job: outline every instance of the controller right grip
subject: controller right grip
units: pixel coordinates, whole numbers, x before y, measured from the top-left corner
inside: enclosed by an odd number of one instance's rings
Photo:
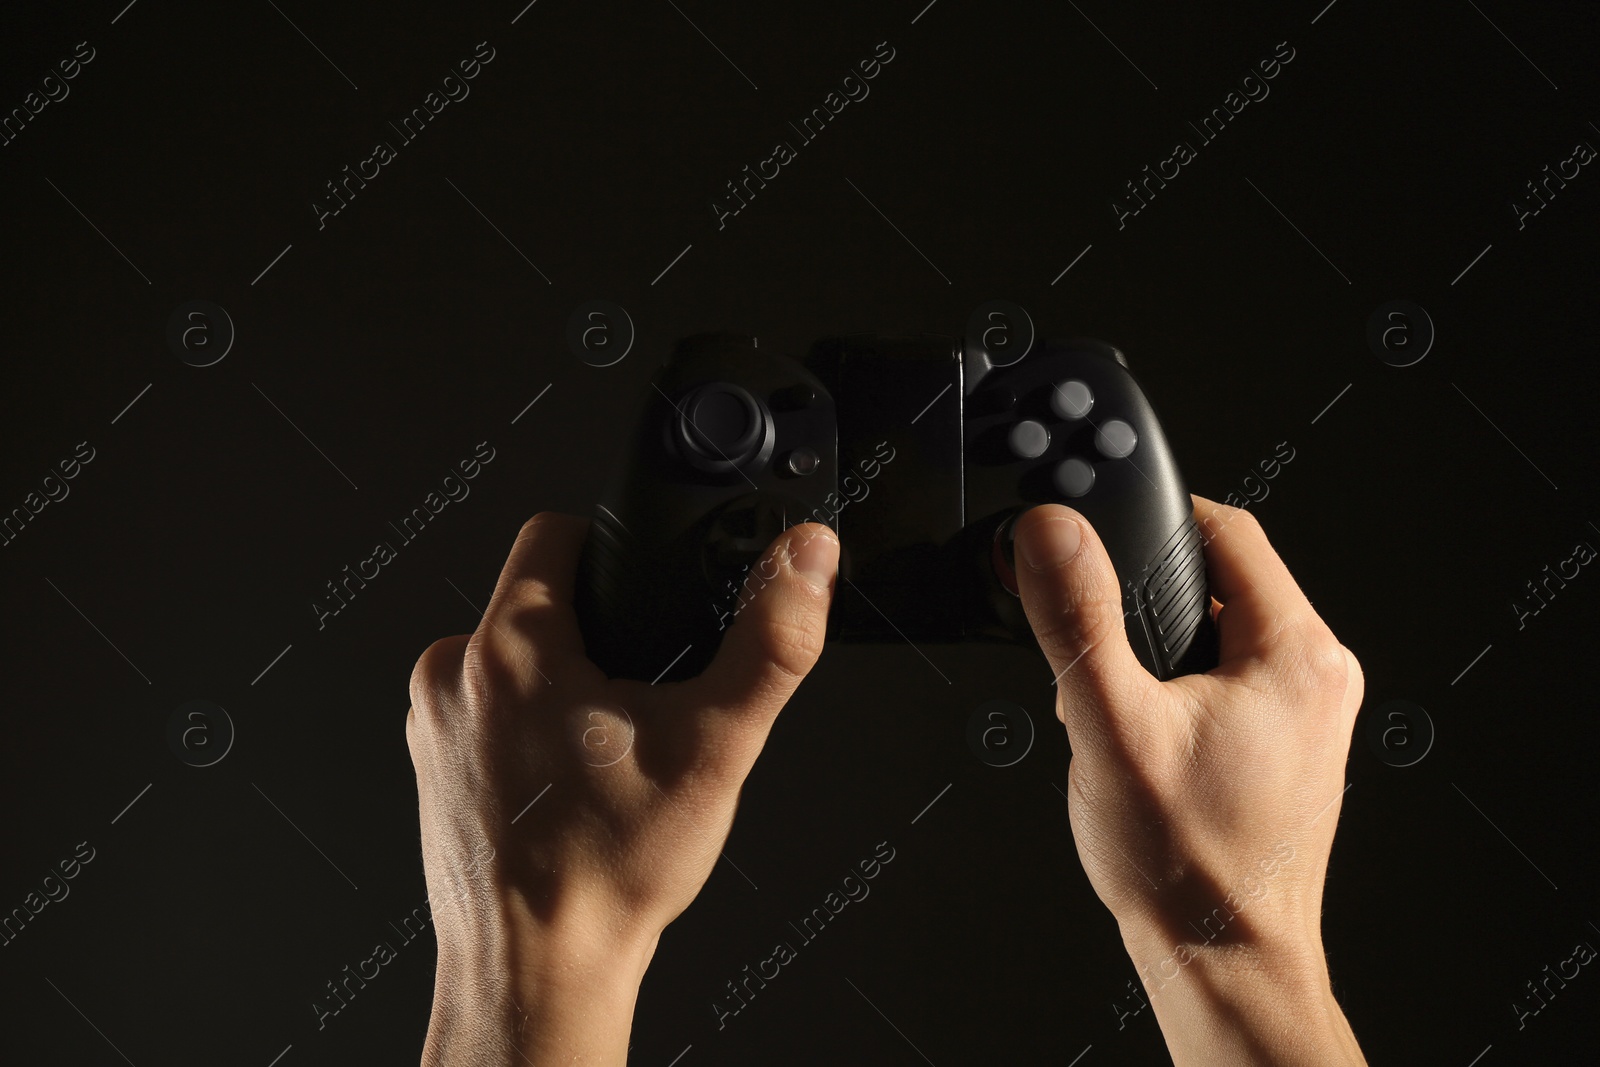
[[[1192,517],[1186,517],[1125,594],[1125,609],[1136,611],[1143,630],[1150,661],[1146,664],[1158,678],[1166,679],[1181,674],[1202,673],[1218,665],[1218,648],[1204,555],[1205,539]]]

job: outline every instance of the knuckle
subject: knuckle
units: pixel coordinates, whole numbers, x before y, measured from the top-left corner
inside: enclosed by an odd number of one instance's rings
[[[492,706],[497,696],[515,690],[519,683],[520,670],[514,651],[492,633],[481,628],[469,639],[464,653],[461,676],[462,695],[468,707],[481,709]]]
[[[430,644],[419,657],[414,666],[409,681],[409,691],[413,706],[428,706],[442,687],[448,686],[459,672],[462,661],[462,636],[439,639]]]
[[[556,519],[559,513],[547,511],[541,511],[527,519],[520,528],[518,536],[518,541],[535,534],[540,526]]]
[[[1058,610],[1049,613],[1034,626],[1035,635],[1042,644],[1052,646],[1060,652],[1076,656],[1117,637],[1117,629],[1124,625],[1122,603],[1096,594],[1077,591],[1070,593]]]
[[[1352,677],[1346,652],[1327,626],[1314,617],[1304,624],[1302,640],[1296,642],[1292,668],[1306,690],[1321,694],[1330,694],[1336,699],[1342,696]]]
[[[558,517],[557,513],[547,511],[538,513],[527,519],[520,527],[513,541],[511,552],[513,559],[519,551],[523,550],[526,543],[532,541],[541,536],[542,529]]]
[[[1210,542],[1225,523],[1224,505],[1210,500],[1202,500],[1197,503],[1193,513],[1193,518],[1205,541]]]
[[[527,582],[506,598],[497,599],[486,617],[485,625],[495,630],[496,637],[504,638],[500,631],[525,639],[545,641],[568,627],[576,627],[576,614],[571,604],[555,598],[543,584]]]
[[[408,752],[414,768],[421,770],[431,760],[431,750],[439,741],[437,732],[428,730],[424,715],[419,712],[417,705],[413,705],[408,711],[405,721],[404,733]]]
[[[1341,643],[1339,648],[1346,658],[1346,662],[1352,684],[1360,686],[1364,685],[1364,671],[1357,656],[1346,646]]]
[[[1085,651],[1097,648],[1121,637],[1125,619],[1120,604],[1104,600],[1094,600],[1086,603],[1079,609],[1081,618],[1079,633]]]
[[[1258,537],[1264,535],[1264,530],[1258,517],[1248,509],[1233,507],[1228,507],[1227,524],[1237,527],[1240,533],[1248,534],[1253,537]]]
[[[1245,509],[1223,503],[1207,501],[1203,514],[1197,516],[1197,522],[1206,541],[1211,541],[1236,524],[1241,524],[1245,530],[1260,529],[1260,525],[1253,513]]]
[[[786,682],[796,684],[806,675],[820,654],[822,639],[820,628],[810,626],[803,620],[791,617],[776,617],[762,628],[760,640],[762,654]]]
[[[578,521],[575,516],[555,511],[541,511],[526,520],[520,528],[513,545],[513,549],[520,547],[525,542],[543,536],[562,524]]]
[[[504,624],[520,631],[539,624],[548,616],[559,616],[571,608],[571,603],[558,597],[544,580],[528,576],[520,576],[513,578],[503,578],[498,582],[485,611],[485,619],[495,625]]]
[[[1338,643],[1338,651],[1343,657],[1346,670],[1345,692],[1354,691],[1359,698],[1354,702],[1358,705],[1365,692],[1364,683],[1364,672],[1358,659],[1347,646]]]
[[[1030,618],[1030,624],[1034,635],[1041,647],[1047,650],[1055,649],[1060,650],[1070,645],[1079,629],[1078,621],[1064,610],[1048,610]]]

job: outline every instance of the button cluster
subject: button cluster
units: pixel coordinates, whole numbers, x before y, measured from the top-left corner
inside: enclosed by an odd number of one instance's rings
[[[1049,402],[1050,410],[1060,419],[1071,424],[1086,419],[1094,408],[1096,399],[1090,385],[1078,379],[1064,379],[1052,387]],[[1114,460],[1128,458],[1138,446],[1138,433],[1130,423],[1120,418],[1112,418],[1097,426],[1094,438],[1094,448],[1100,457]],[[1026,418],[1012,426],[1007,436],[1007,448],[1015,458],[1025,460],[1037,459],[1047,451],[1051,438],[1050,429],[1038,419]],[[1064,497],[1079,498],[1089,493],[1095,481],[1095,467],[1086,459],[1074,456],[1059,461],[1052,472],[1052,483]]]

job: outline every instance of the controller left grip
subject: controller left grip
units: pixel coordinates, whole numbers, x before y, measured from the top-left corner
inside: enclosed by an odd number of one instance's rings
[[[608,508],[597,507],[579,561],[574,590],[574,607],[588,657],[609,676],[645,681],[672,680],[697,674],[714,654],[718,636],[705,621],[685,616],[685,609],[693,600],[684,560],[671,560],[667,546],[649,546],[630,533]]]
[[[574,591],[574,606],[588,657],[610,676],[628,673],[628,646],[621,633],[621,625],[627,614],[629,592],[630,552],[626,531],[601,508],[596,508],[589,533],[580,556]]]

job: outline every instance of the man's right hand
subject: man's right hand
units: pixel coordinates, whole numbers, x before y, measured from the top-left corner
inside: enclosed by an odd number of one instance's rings
[[[1119,582],[1101,541],[1082,515],[1058,504],[1033,508],[1016,523],[1017,572],[1024,608],[1057,680],[1057,713],[1066,727],[1073,753],[1067,774],[1069,818],[1081,861],[1098,895],[1116,918],[1177,1064],[1365,1064],[1357,1043],[1332,994],[1319,932],[1323,884],[1344,788],[1344,766],[1364,687],[1360,665],[1319,618],[1250,513],[1195,497],[1195,518],[1208,541],[1206,555],[1221,646],[1220,665],[1208,673],[1159,682],[1138,662],[1127,641]]]

